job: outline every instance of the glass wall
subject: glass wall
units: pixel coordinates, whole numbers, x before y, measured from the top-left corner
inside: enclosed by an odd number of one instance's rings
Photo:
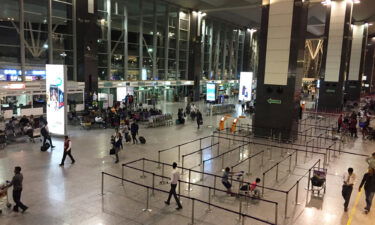
[[[243,48],[244,44],[243,43],[244,34],[242,30],[240,30],[232,25],[226,24],[216,20],[208,18],[202,21],[202,69],[203,79],[212,80],[227,80],[238,79],[239,70],[238,72],[237,68],[242,68]]]
[[[54,0],[21,0],[2,0],[0,12],[0,69],[4,69],[0,76],[0,80],[20,81],[23,68],[26,81],[36,80],[45,78],[45,64],[50,63],[65,64],[68,68],[68,78],[73,80],[73,47],[72,0],[66,0],[62,1]],[[21,47],[20,36],[24,35],[24,63],[22,66],[23,57],[21,53]],[[49,4],[51,4],[51,10],[49,11]],[[49,31],[51,39],[49,41]],[[21,3],[23,3],[23,11]],[[23,24],[20,20],[23,19]]]
[[[189,63],[190,18],[191,10],[182,8],[160,0],[96,0],[95,9],[96,23],[100,32],[99,37],[96,41],[97,46],[98,72],[99,80],[127,80],[131,81],[148,80],[182,80],[187,79]],[[0,80],[20,80],[22,71],[26,74],[25,80],[44,79],[45,75],[43,71],[46,63],[55,63],[68,65],[68,79],[74,79],[75,64],[74,33],[74,11],[73,0],[3,0],[0,12]],[[243,31],[234,26],[209,17],[204,17],[201,23],[202,43],[202,51],[201,58],[203,79],[237,79],[242,62],[243,54]],[[21,18],[23,18],[25,45],[24,57],[22,57],[20,40],[21,26]],[[23,12],[20,8],[23,3]]]

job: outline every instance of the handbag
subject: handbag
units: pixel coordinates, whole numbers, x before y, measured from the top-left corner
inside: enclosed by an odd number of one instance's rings
[[[116,152],[115,148],[111,148],[109,152],[110,155],[112,155],[116,154]]]

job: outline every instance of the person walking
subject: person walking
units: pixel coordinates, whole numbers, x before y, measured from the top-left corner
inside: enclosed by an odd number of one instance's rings
[[[43,146],[44,146],[47,140],[48,140],[51,146],[51,148],[55,148],[55,146],[53,146],[51,138],[49,131],[48,124],[49,123],[45,122],[43,127],[41,129],[41,134],[43,137]]]
[[[198,108],[196,115],[197,125],[198,125],[198,129],[200,129],[200,125],[204,124],[203,123],[203,119],[202,114]]]
[[[353,172],[353,168],[348,168],[348,172],[344,174],[343,178],[342,195],[344,199],[344,211],[347,212],[348,208],[348,206],[352,192],[354,183],[355,183],[356,177],[356,176]]]
[[[364,185],[364,187],[366,200],[366,206],[364,209],[366,214],[370,212],[371,207],[373,198],[375,193],[375,179],[374,170],[373,168],[369,168],[368,172],[365,174],[364,174],[363,178],[359,187],[359,193]]]
[[[131,125],[131,134],[133,142],[133,144],[139,143],[138,142],[138,141],[136,137],[138,135],[139,127],[136,121],[134,121]]]
[[[15,207],[14,205],[13,210],[15,212],[19,212],[18,208],[20,208],[22,209],[22,213],[26,211],[29,208],[21,202],[21,195],[23,187],[22,182],[23,184],[23,176],[21,172],[21,167],[17,166],[16,166],[14,170],[15,175],[13,176],[12,180],[9,184],[8,187],[13,186],[13,199],[15,203]]]
[[[180,202],[178,196],[177,198],[176,189],[177,185],[180,178],[180,173],[177,168],[177,164],[175,161],[172,165],[173,171],[172,169],[171,182],[171,187],[169,193],[169,195],[167,201],[165,201],[165,204],[168,205],[170,204],[170,202],[172,195],[173,195],[178,206],[176,209],[177,210],[183,209],[182,208],[182,206]]]
[[[122,138],[120,132],[117,130],[114,137],[114,143],[115,153],[116,159],[115,163],[118,163],[119,161],[119,156],[118,154],[122,145]]]
[[[63,166],[64,166],[64,163],[67,155],[69,156],[72,162],[73,165],[75,163],[75,159],[73,157],[71,153],[72,143],[68,136],[65,136],[64,145],[64,151],[62,160],[60,164],[58,165]]]

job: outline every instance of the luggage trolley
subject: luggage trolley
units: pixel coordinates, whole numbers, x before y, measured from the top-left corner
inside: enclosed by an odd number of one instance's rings
[[[11,206],[10,201],[9,203],[8,188],[10,187],[7,182],[6,184],[0,184],[0,214],[2,214],[3,210],[5,207],[5,206],[9,209]]]
[[[313,171],[313,175],[311,179],[311,182],[312,186],[311,190],[313,194],[317,193],[317,196],[320,196],[320,192],[323,191],[323,197],[326,192],[326,183],[327,169],[322,168],[320,169],[314,169]]]

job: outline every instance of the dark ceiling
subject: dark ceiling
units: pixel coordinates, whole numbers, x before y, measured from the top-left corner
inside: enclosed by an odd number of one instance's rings
[[[205,12],[210,16],[222,19],[243,27],[259,27],[261,15],[261,0],[165,0],[167,1],[180,6]],[[325,12],[325,6],[321,5],[320,0],[311,0],[309,8],[309,22],[307,30],[312,37],[318,37],[322,35],[324,30]],[[353,22],[365,21],[370,23],[374,23],[374,25],[369,28],[369,36],[375,36],[375,4],[375,0],[361,0],[361,4],[354,4],[353,15]]]

